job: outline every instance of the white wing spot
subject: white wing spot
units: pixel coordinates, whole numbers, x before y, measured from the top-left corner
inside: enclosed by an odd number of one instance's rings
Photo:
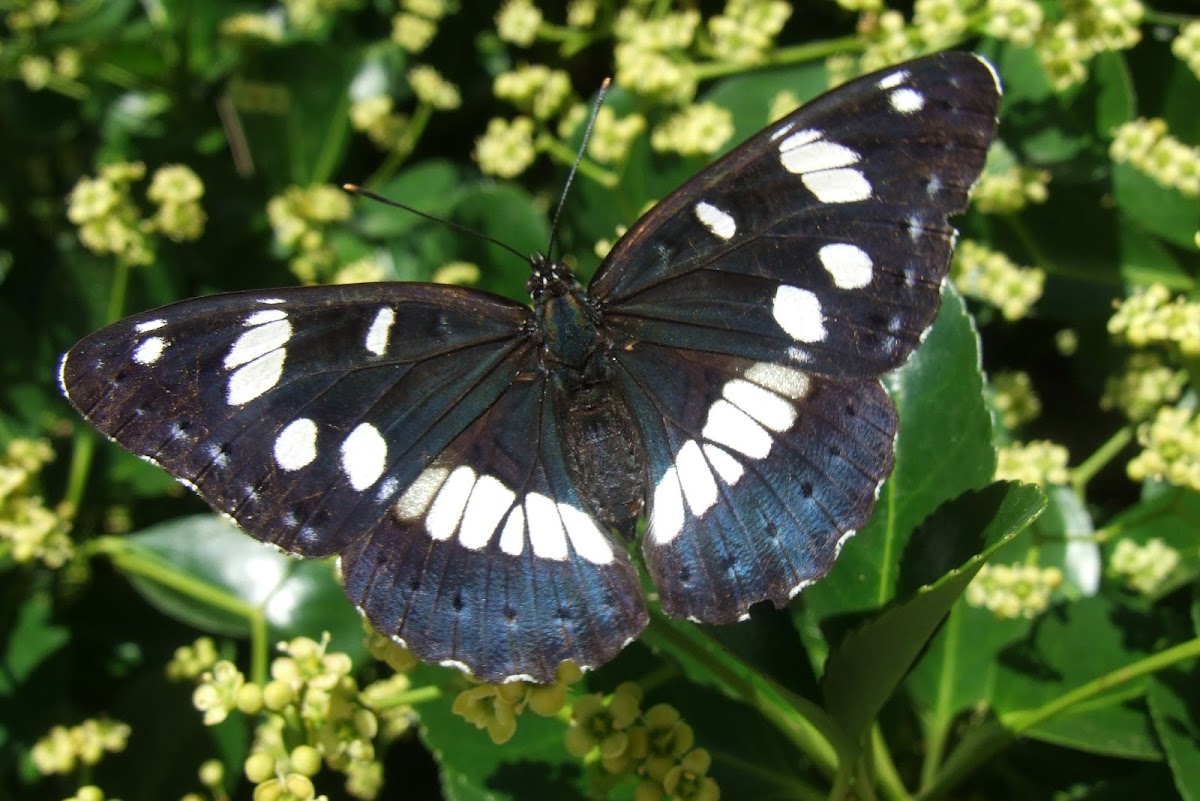
[[[730,486],[736,485],[744,473],[744,466],[724,449],[712,444],[707,443],[702,446],[703,452],[722,480]]]
[[[702,434],[705,440],[726,446],[732,450],[754,459],[763,459],[769,454],[772,444],[772,438],[765,428],[733,404],[723,398],[717,400],[710,406]]]
[[[501,534],[499,543],[501,551],[509,555],[518,556],[523,552],[525,537],[525,521],[523,507],[519,504],[514,506],[508,516]]]
[[[778,432],[786,431],[794,424],[797,414],[795,407],[788,401],[771,391],[746,380],[734,379],[725,384],[722,391],[723,397],[766,428]]]
[[[899,70],[884,77],[878,81],[877,85],[880,89],[887,90],[894,89],[907,81],[910,76],[908,70]]]
[[[802,371],[782,365],[765,362],[759,362],[748,368],[744,374],[744,378],[789,399],[798,400],[806,396],[811,389],[811,380],[808,374]]]
[[[494,476],[483,475],[476,481],[463,515],[459,535],[459,542],[468,549],[477,550],[486,546],[499,526],[502,519],[511,507],[515,498],[515,493]]]
[[[140,343],[134,352],[133,357],[134,361],[139,364],[146,365],[152,364],[158,360],[168,345],[167,341],[160,337],[150,337]]]
[[[826,171],[849,166],[860,162],[860,155],[846,146],[822,140],[819,132],[805,130],[789,136],[780,143],[781,162],[788,171],[797,174]]]
[[[924,95],[913,89],[907,87],[896,90],[889,95],[889,99],[893,109],[905,115],[912,114],[922,109],[924,105],[925,101]]]
[[[682,532],[684,521],[683,497],[676,468],[673,466],[668,468],[656,486],[651,509],[649,528],[649,535],[655,543],[664,544],[671,542]]]
[[[370,423],[362,423],[355,428],[341,444],[341,466],[354,490],[362,491],[374,484],[382,474],[386,466],[387,454],[387,444],[377,428]]]
[[[859,170],[851,169],[833,169],[825,171],[804,174],[801,179],[807,189],[823,203],[842,203],[859,201],[869,199],[872,195],[871,185]]]
[[[695,213],[700,222],[713,234],[719,238],[727,241],[733,237],[737,229],[735,220],[730,214],[711,204],[703,201],[696,204]]]
[[[307,418],[299,418],[286,426],[276,437],[273,451],[276,463],[285,471],[294,471],[306,466],[315,461],[318,430],[314,420]]]
[[[557,506],[553,500],[539,493],[531,492],[525,498],[526,517],[528,524],[531,546],[534,554],[540,558],[546,558],[558,561],[565,561],[568,557],[567,540]]]
[[[378,311],[367,333],[365,344],[367,350],[376,355],[383,355],[386,351],[392,326],[395,320],[395,313],[393,309],[385,307]]]
[[[676,456],[674,462],[685,499],[692,514],[699,518],[717,502],[718,489],[712,472],[696,440],[688,440],[682,447]]]
[[[572,546],[579,555],[591,563],[600,565],[612,563],[614,555],[607,538],[589,514],[573,506],[560,502],[557,507]]]
[[[224,367],[228,370],[250,362],[285,345],[291,337],[293,326],[285,319],[271,321],[243,332],[234,343],[224,360]]]
[[[438,492],[425,518],[425,528],[430,537],[436,540],[449,540],[458,529],[478,476],[473,469],[463,464],[453,470]]]
[[[777,290],[773,301],[772,314],[782,329],[794,339],[801,342],[816,342],[823,341],[827,334],[824,324],[824,318],[819,300],[813,292],[788,285],[781,285]]]
[[[873,262],[869,255],[858,246],[845,243],[836,243],[823,246],[818,253],[820,261],[833,280],[835,285],[841,289],[860,289],[870,284],[873,273]]]
[[[242,322],[246,327],[261,325],[286,319],[287,315],[284,311],[277,309],[260,310],[250,315]],[[270,302],[265,300],[261,302]]]
[[[787,122],[782,125],[770,135],[770,140],[774,142],[791,131],[795,124],[794,122]]]
[[[253,361],[238,368],[230,377],[227,396],[227,402],[231,405],[241,405],[262,395],[276,385],[281,378],[286,355],[285,349],[278,349],[264,355]]]
[[[145,333],[160,329],[165,326],[168,322],[164,319],[154,319],[135,325],[134,330],[139,333]]]
[[[418,519],[426,512],[440,488],[450,474],[449,470],[443,467],[430,467],[423,471],[405,491],[397,501],[394,508],[398,517],[406,521]]]

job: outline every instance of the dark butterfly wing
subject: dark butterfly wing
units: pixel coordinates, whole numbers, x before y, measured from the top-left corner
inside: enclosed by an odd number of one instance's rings
[[[303,556],[327,557],[339,552],[385,517],[395,497],[417,477],[424,465],[498,398],[528,358],[528,345],[518,335],[530,312],[523,306],[481,293],[413,283],[279,289],[268,293],[239,293],[190,300],[128,318],[87,336],[63,358],[60,381],[69,400],[98,429],[124,447],[166,469],[253,536]]]
[[[782,607],[797,591],[827,574],[843,541],[868,520],[878,489],[893,465],[894,407],[877,378],[823,376],[782,365],[719,354],[681,351],[642,343],[619,361],[619,377],[637,413],[651,476],[658,477],[649,497],[651,517],[642,547],[647,566],[667,613],[709,623],[731,623],[745,616],[751,604],[767,599]]]
[[[736,621],[758,600],[781,604],[829,570],[843,541],[869,519],[880,484],[892,468],[896,413],[877,377],[912,353],[936,313],[955,235],[946,217],[963,209],[995,132],[1000,87],[988,63],[969,54],[943,53],[890,68],[842,86],[771,126],[690,180],[643,217],[614,247],[590,287],[619,346],[614,356],[647,450],[649,526],[643,547],[648,567],[668,613],[714,623]]]
[[[946,215],[963,210],[995,132],[999,90],[992,67],[973,55],[948,52],[910,62],[850,82],[777,122],[695,176],[640,219],[615,246],[592,281],[590,291],[603,305],[606,322],[637,340],[792,364],[821,374],[875,376],[900,364],[917,344],[935,314],[955,235]]]
[[[588,515],[566,468],[555,417],[546,399],[546,380],[524,375],[430,464],[397,502],[396,511],[341,556],[346,591],[380,631],[397,636],[425,660],[463,665],[482,680],[497,681],[519,677],[552,682],[557,664],[568,659],[585,668],[607,662],[643,630],[647,620],[638,576],[624,549]]]

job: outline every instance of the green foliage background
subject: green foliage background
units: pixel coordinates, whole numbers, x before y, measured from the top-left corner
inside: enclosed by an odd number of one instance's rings
[[[428,280],[452,261],[479,265],[478,287],[522,298],[528,266],[502,250],[397,209],[355,201],[350,219],[319,224],[324,273],[298,269],[305,253],[274,238],[266,207],[290,188],[354,181],[419,209],[475,228],[524,252],[545,248],[551,212],[579,134],[539,120],[532,166],[511,180],[483,175],[471,154],[491,118],[514,114],[493,92],[493,79],[527,61],[565,70],[581,100],[614,69],[612,24],[621,4],[600,2],[594,24],[571,28],[550,4],[530,46],[520,46],[495,23],[497,5],[467,2],[439,22],[429,48],[414,54],[390,39],[394,3],[290,3],[270,11],[284,21],[277,41],[229,35],[229,18],[261,9],[250,3],[118,0],[60,4],[51,24],[27,26],[19,18],[47,4],[0,2],[8,23],[0,46],[0,444],[48,439],[56,458],[0,487],[0,797],[62,799],[91,783],[122,799],[251,797],[243,771],[252,722],[241,715],[206,729],[190,703],[192,687],[164,678],[173,650],[207,632],[252,681],[265,680],[272,642],[330,632],[330,650],[349,654],[363,687],[390,672],[364,650],[360,625],[325,564],[289,561],[230,530],[162,472],[99,440],[57,394],[58,357],[81,336],[127,313],[206,293],[330,279],[338,267],[367,258],[384,280]],[[1082,79],[1062,87],[1034,47],[985,35],[1000,3],[944,2],[967,16],[940,46],[969,46],[994,59],[1006,86],[997,172],[1019,166],[1048,173],[1048,198],[1001,213],[972,212],[956,221],[965,235],[1045,274],[1045,291],[1031,313],[1006,321],[992,297],[966,299],[949,288],[938,321],[914,359],[887,380],[901,416],[896,472],[883,489],[874,521],[847,545],[832,575],[784,611],[758,610],[746,624],[717,630],[655,616],[644,638],[572,691],[610,692],[622,681],[637,681],[650,703],[674,704],[713,758],[711,772],[726,798],[1171,798],[1200,798],[1200,695],[1196,680],[1200,498],[1187,481],[1130,480],[1123,465],[1146,446],[1145,423],[1100,407],[1106,379],[1120,372],[1131,343],[1109,335],[1113,305],[1155,283],[1191,302],[1196,286],[1200,202],[1109,153],[1117,128],[1140,118],[1161,118],[1185,150],[1200,142],[1200,79],[1171,49],[1171,39],[1196,19],[1186,2],[1144,8],[1138,43],[1093,54]],[[387,797],[510,798],[635,797],[638,777],[607,777],[594,759],[575,758],[562,746],[571,706],[556,719],[522,715],[514,739],[499,746],[450,711],[467,681],[454,670],[421,667],[412,674],[414,730],[379,748]],[[753,65],[726,61],[701,47],[676,55],[697,77],[697,98],[729,110],[735,133],[725,149],[764,125],[780,90],[808,100],[829,86],[830,57],[883,52],[873,3],[790,3],[790,19]],[[138,266],[85,248],[66,215],[72,187],[107,164],[188,165],[203,181],[204,236],[180,243],[151,231],[152,263]],[[585,275],[599,263],[592,247],[706,163],[710,156],[655,151],[642,133],[615,163],[586,162],[566,207],[560,238]],[[959,598],[986,561],[1061,569],[1065,578],[1044,613],[1004,619]],[[39,776],[30,751],[50,729],[103,715],[132,724],[128,748],[62,776]],[[996,447],[1045,438],[1069,447],[1071,471],[1042,487],[997,480]],[[1140,593],[1101,568],[1121,539],[1142,545],[1158,538],[1180,559],[1156,586]],[[384,148],[351,125],[351,86],[369,69],[405,119]],[[1011,429],[989,402],[987,371],[1024,370],[1042,399],[1042,417]],[[30,531],[35,497],[71,550],[60,564],[22,554],[11,544]],[[651,129],[691,100],[640,95],[618,85],[607,102],[621,116],[639,112]],[[459,108],[436,110],[407,79],[414,63],[430,64],[462,91]],[[1167,337],[1150,345],[1183,379],[1178,408],[1191,415],[1198,362],[1186,346]],[[1106,3],[1040,2],[1049,24]],[[202,789],[195,770],[208,757],[225,764],[223,787]],[[319,793],[346,798],[340,778],[327,770],[314,777]],[[936,49],[913,22],[908,50]],[[673,4],[630,3],[656,20]],[[711,19],[720,3],[677,4]],[[1076,344],[1065,352],[1054,345],[1064,328]]]

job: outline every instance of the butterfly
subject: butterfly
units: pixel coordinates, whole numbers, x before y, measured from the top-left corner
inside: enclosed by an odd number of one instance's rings
[[[691,178],[640,218],[611,249],[586,289],[563,261],[531,257],[530,306],[471,288],[405,282],[278,289],[190,299],[133,316],[89,335],[63,356],[59,381],[73,406],[107,437],[167,471],[254,537],[301,557],[338,557],[346,594],[374,626],[427,661],[458,666],[485,681],[551,681],[565,659],[590,668],[614,658],[648,623],[641,578],[631,556],[644,517],[640,555],[666,614],[717,625],[739,621],[760,600],[780,606],[829,572],[844,541],[869,520],[880,487],[893,465],[897,415],[879,377],[907,360],[936,315],[956,233],[946,216],[963,211],[996,131],[1000,89],[994,69],[975,55],[946,51],[850,81],[779,120]]]

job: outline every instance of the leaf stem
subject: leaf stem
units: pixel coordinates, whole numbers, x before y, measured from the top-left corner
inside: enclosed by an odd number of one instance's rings
[[[1080,498],[1086,497],[1086,488],[1091,479],[1106,466],[1132,441],[1134,434],[1134,429],[1132,425],[1127,425],[1118,430],[1103,444],[1078,466],[1070,471],[1070,481],[1073,489]]]
[[[246,620],[250,630],[251,658],[250,680],[261,684],[267,680],[267,631],[266,620],[261,610],[235,596],[217,589],[180,572],[171,565],[121,537],[105,536],[92,541],[87,550],[108,556],[116,567],[124,573],[144,578],[202,603]]]
[[[839,754],[848,749],[834,747],[841,735],[836,723],[817,705],[797,695],[757,672],[717,643],[701,627],[689,624],[684,629],[655,608],[650,615],[650,623],[642,639],[651,647],[687,662],[699,663],[708,674],[704,680],[723,693],[755,709],[774,725],[785,737],[810,758],[820,771],[831,778],[841,772]]]
[[[924,789],[917,797],[921,801],[929,801],[942,797],[952,790],[976,769],[1027,731],[1056,716],[1063,714],[1120,686],[1182,662],[1200,657],[1200,638],[1194,638],[1098,677],[1038,708],[1005,713],[969,734],[947,761],[936,781]]]

